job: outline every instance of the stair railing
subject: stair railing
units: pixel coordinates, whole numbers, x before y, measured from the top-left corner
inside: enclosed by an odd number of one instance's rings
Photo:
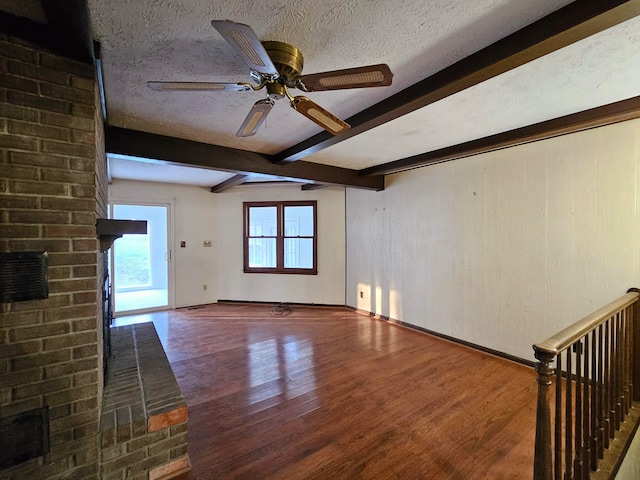
[[[640,396],[640,289],[631,289],[626,295],[591,314],[543,342],[533,345],[537,361],[538,392],[534,470],[534,480],[578,480],[608,477],[619,465],[618,459],[610,456],[621,455],[624,449],[611,447],[614,440],[624,443],[637,427]],[[555,382],[553,405],[550,400],[553,378]],[[610,471],[602,476],[603,466]]]

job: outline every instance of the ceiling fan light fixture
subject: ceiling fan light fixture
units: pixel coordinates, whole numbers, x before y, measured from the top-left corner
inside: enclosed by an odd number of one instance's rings
[[[246,137],[255,135],[260,127],[264,122],[268,114],[274,106],[275,102],[268,98],[256,102],[236,134],[239,137]]]
[[[299,112],[332,134],[336,135],[350,128],[350,125],[330,113],[305,96],[296,96],[291,101],[292,108]]]

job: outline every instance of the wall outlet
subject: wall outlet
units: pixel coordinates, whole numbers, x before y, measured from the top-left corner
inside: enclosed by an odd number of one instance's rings
[[[363,291],[360,291],[360,298],[363,299],[364,298]]]

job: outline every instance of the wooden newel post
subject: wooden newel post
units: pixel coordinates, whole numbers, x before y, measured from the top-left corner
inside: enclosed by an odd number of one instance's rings
[[[538,361],[536,368],[538,375],[538,388],[537,411],[534,468],[534,480],[551,480],[553,473],[553,466],[551,436],[551,408],[549,400],[549,388],[551,384],[551,379],[555,372],[550,365],[555,359],[555,353],[540,350],[534,345],[535,356]]]

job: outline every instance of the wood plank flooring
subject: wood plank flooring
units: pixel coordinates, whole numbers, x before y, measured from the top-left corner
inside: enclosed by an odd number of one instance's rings
[[[189,409],[189,454],[193,470],[182,479],[508,479],[532,479],[535,425],[536,377],[533,369],[341,308],[294,306],[289,316],[274,316],[269,305],[239,305],[217,304],[191,310],[185,309],[146,315],[153,319]]]

